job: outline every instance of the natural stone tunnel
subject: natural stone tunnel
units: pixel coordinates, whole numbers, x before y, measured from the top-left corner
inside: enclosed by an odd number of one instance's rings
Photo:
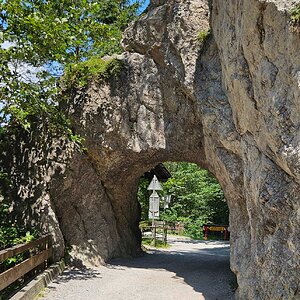
[[[47,141],[47,149],[37,150],[36,146],[30,145],[31,139],[19,146],[19,150],[27,155],[29,164],[25,166],[21,155],[17,163],[27,170],[27,178],[18,179],[15,197],[28,199],[37,221],[45,231],[51,231],[57,245],[57,256],[63,255],[64,243],[72,246],[71,256],[85,264],[98,264],[112,257],[137,254],[140,250],[139,213],[135,196],[139,177],[158,163],[165,161],[183,161],[194,162],[212,172],[220,182],[227,198],[230,212],[231,246],[231,268],[236,273],[239,285],[237,299],[299,299],[300,255],[300,237],[299,233],[300,215],[300,134],[300,40],[299,29],[290,24],[287,11],[295,1],[269,0],[212,1],[196,0],[152,0],[150,8],[125,32],[123,43],[126,52],[118,58],[125,63],[120,75],[105,81],[92,81],[87,88],[77,89],[65,107],[73,121],[75,131],[84,137],[87,154],[80,154],[62,139]],[[12,169],[18,178],[18,167]],[[203,41],[199,36],[206,36],[210,29],[210,33]]]

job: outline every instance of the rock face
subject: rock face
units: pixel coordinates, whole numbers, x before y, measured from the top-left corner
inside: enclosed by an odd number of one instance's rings
[[[50,186],[45,186],[43,191],[47,196],[45,202],[51,205],[56,226],[52,231],[55,237],[63,236],[67,244],[72,246],[71,254],[74,260],[89,264],[98,264],[112,257],[137,254],[140,250],[139,211],[136,194],[139,177],[158,163],[166,161],[190,161],[208,169],[217,177],[224,190],[230,210],[231,250],[231,267],[237,276],[239,287],[236,295],[238,299],[300,299],[300,255],[300,53],[300,30],[290,25],[288,11],[296,1],[249,0],[231,1],[213,0],[209,3],[199,0],[152,0],[150,7],[125,33],[123,43],[126,52],[118,58],[126,64],[120,74],[106,81],[92,81],[86,89],[79,90],[67,105],[76,130],[86,138],[87,155],[77,154],[69,155],[57,175],[52,173],[53,165],[43,176],[48,176]],[[40,221],[45,222],[45,212],[38,211]],[[56,255],[61,254],[64,246],[59,244]]]
[[[228,100],[231,108],[235,131],[239,136],[237,145],[225,148],[238,156],[241,163],[241,186],[246,205],[249,230],[247,239],[247,258],[240,262],[239,252],[233,252],[231,265],[234,271],[238,271],[240,290],[240,299],[295,299],[300,297],[299,287],[300,237],[296,229],[299,225],[300,200],[299,175],[300,141],[299,137],[300,95],[300,46],[299,31],[295,33],[289,25],[289,18],[283,8],[293,1],[271,1],[267,3],[260,1],[240,1],[239,7],[232,3],[224,5],[223,1],[216,1],[213,5],[211,18],[213,31],[219,52],[222,69],[222,79]],[[238,221],[238,216],[231,215],[231,223]],[[242,248],[235,244],[234,249]]]

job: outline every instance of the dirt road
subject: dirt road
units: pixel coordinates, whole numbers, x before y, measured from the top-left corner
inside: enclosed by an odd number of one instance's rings
[[[229,268],[229,243],[213,241],[195,241],[187,239],[179,239],[174,237],[168,242],[172,245],[169,249],[150,251],[145,256],[133,259],[117,259],[102,267],[90,269],[70,269],[66,271],[46,289],[43,299],[52,300],[66,299],[75,300],[145,300],[155,299],[160,300],[199,300],[203,299],[210,300],[222,300],[233,299],[233,293],[230,286],[233,281],[233,276]]]

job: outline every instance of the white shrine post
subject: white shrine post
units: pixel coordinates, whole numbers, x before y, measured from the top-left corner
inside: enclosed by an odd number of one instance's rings
[[[150,196],[149,201],[149,219],[151,216],[152,220],[152,237],[153,245],[156,246],[156,230],[155,219],[159,218],[159,206],[160,200],[159,196],[156,191],[162,190],[161,184],[159,182],[156,176],[155,174],[150,184],[147,189],[153,192],[152,193]]]

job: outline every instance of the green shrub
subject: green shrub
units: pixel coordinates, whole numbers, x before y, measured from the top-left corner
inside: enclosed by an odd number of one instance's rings
[[[196,239],[200,240],[203,239],[203,230],[202,232],[203,219],[200,218],[195,220],[192,220],[188,218],[184,219],[186,220],[182,220],[184,225],[184,235],[191,237],[192,239]]]
[[[198,34],[198,40],[200,43],[204,43],[204,42],[207,38],[209,36],[210,32],[209,30],[202,30],[204,31],[200,31]]]
[[[297,4],[295,7],[290,10],[290,17],[293,24],[300,24],[300,4]]]
[[[91,79],[107,79],[111,77],[119,75],[124,66],[124,61],[114,58],[108,60],[104,60],[98,57],[93,57],[88,60],[72,64],[67,67],[65,73],[63,77],[63,82],[68,86],[76,85],[74,86],[84,87],[88,84]]]

